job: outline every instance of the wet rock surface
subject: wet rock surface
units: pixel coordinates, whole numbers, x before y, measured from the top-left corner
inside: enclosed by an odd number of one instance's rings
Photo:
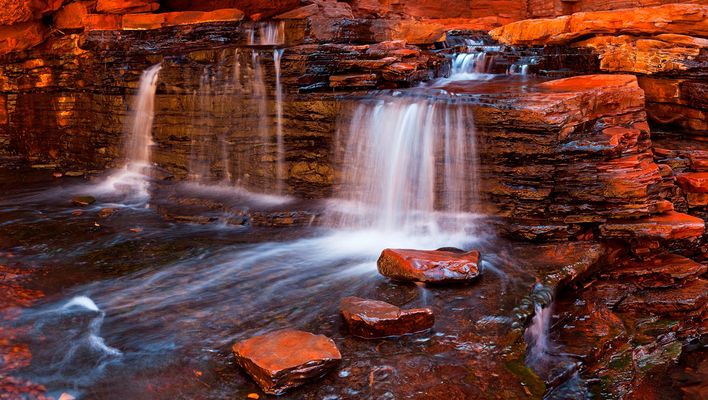
[[[340,303],[340,311],[346,322],[349,331],[352,335],[365,338],[377,338],[397,336],[423,331],[431,328],[434,323],[434,316],[432,310],[428,308],[402,309],[386,302],[349,296],[342,299]]]
[[[401,249],[384,249],[377,262],[379,273],[391,279],[401,281],[411,281],[429,283],[463,283],[473,281],[479,274],[480,251],[473,251],[462,253],[443,251],[432,251]]]
[[[332,340],[322,335],[315,335],[307,332],[292,330],[282,330],[251,338],[234,344],[232,349],[236,357],[237,363],[249,373],[259,385],[263,391],[269,394],[281,394],[288,390],[301,385],[312,379],[321,377],[337,365],[341,360],[341,354]]]

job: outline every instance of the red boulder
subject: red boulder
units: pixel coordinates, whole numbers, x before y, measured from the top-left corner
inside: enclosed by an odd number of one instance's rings
[[[479,251],[473,251],[461,253],[439,250],[430,251],[424,250],[396,249],[385,249],[377,261],[379,273],[393,280],[406,281],[415,281],[433,283],[466,282],[470,281],[480,275],[478,266],[480,255]]]
[[[385,302],[354,297],[345,297],[340,304],[340,311],[352,335],[365,338],[378,338],[392,336],[398,336],[423,331],[431,328],[434,323],[434,316],[431,308],[420,308],[403,310],[391,304]]]
[[[250,338],[237,343],[232,347],[237,363],[253,378],[263,391],[269,394],[279,395],[292,388],[303,384],[312,379],[322,377],[341,361],[341,354],[332,340],[324,336],[296,330],[281,330]]]

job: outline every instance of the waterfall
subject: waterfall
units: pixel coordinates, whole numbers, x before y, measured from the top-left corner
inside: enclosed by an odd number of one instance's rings
[[[285,179],[284,162],[285,153],[284,142],[282,127],[282,116],[283,112],[282,97],[281,72],[281,59],[283,51],[282,49],[274,49],[273,53],[273,57],[275,73],[275,97],[276,119],[276,131],[277,153],[276,190],[276,194],[282,194],[283,190],[282,186]]]
[[[156,64],[145,70],[140,77],[138,92],[133,100],[125,132],[124,152],[125,164],[122,168],[110,176],[99,186],[98,190],[110,193],[119,193],[127,195],[131,201],[136,201],[140,204],[145,204],[149,198],[149,175],[151,164],[152,129],[156,88],[161,64]]]
[[[283,44],[285,40],[284,35],[283,21],[265,21],[263,22],[258,22],[256,26],[248,29],[248,39],[247,41],[248,45],[273,46]]]
[[[345,202],[334,203],[337,225],[353,228],[374,228],[384,231],[404,231],[410,233],[434,234],[440,232],[459,232],[468,227],[477,197],[476,145],[471,113],[466,106],[451,98],[440,99],[412,96],[379,96],[374,99],[362,101],[356,108],[350,121],[342,123],[338,136],[346,139],[346,146],[341,153],[339,164],[346,166],[337,196]]]
[[[193,96],[192,138],[190,145],[189,177],[192,182],[242,189],[246,188],[268,194],[282,194],[286,175],[283,124],[283,89],[281,81],[281,67],[282,49],[272,49],[273,67],[272,93],[267,80],[265,51],[256,49],[236,49],[222,52],[215,63],[204,66],[199,81],[199,86]],[[239,151],[239,144],[251,146],[248,151]],[[239,133],[238,140],[232,138],[235,133]]]

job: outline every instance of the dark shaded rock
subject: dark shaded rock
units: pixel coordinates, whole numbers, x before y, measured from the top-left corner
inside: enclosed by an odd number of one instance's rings
[[[71,203],[74,205],[81,206],[87,206],[92,204],[95,203],[96,199],[94,197],[90,196],[76,196],[71,199]]]
[[[478,266],[480,254],[477,250],[461,254],[455,252],[402,249],[384,249],[377,262],[379,273],[393,280],[408,281],[415,281],[433,283],[468,282],[480,275]]]
[[[625,282],[629,281],[633,284],[639,287],[669,287],[687,279],[701,275],[706,271],[706,266],[696,262],[688,258],[674,254],[666,254],[657,256],[648,260],[639,261],[631,260],[624,262],[617,268],[609,272],[609,277],[620,282]]]
[[[306,332],[294,330],[281,330],[244,340],[233,345],[232,349],[236,357],[237,362],[256,382],[265,393],[279,395],[292,388],[303,384],[312,379],[322,377],[341,361],[341,354],[332,340],[322,335],[316,335]]]
[[[340,310],[350,331],[353,335],[365,338],[378,338],[392,336],[396,336],[423,331],[431,328],[434,323],[433,311],[429,308],[402,309],[386,302],[355,297],[344,297],[340,304]]]
[[[669,314],[687,312],[698,310],[705,306],[708,296],[708,280],[702,279],[697,279],[688,283],[684,286],[667,289],[663,289],[645,290],[632,294],[627,297],[618,305],[618,309],[622,311],[630,311],[647,312],[661,314]]]

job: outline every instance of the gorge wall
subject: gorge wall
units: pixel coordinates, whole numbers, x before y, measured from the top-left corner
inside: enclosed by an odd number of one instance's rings
[[[527,59],[529,71],[544,79],[599,72],[637,75],[635,80],[608,78],[579,79],[557,87],[533,84],[531,91],[507,83],[477,88],[480,92],[463,96],[473,110],[482,165],[481,193],[488,212],[512,223],[502,225],[509,235],[528,240],[573,239],[614,235],[602,227],[606,222],[705,207],[698,175],[675,179],[678,173],[702,173],[703,138],[706,134],[706,5],[674,4],[636,9],[582,13],[550,19],[531,19],[500,25],[527,15],[500,12],[513,8],[504,2],[468,7],[465,2],[381,2],[363,1],[269,2],[227,1],[208,4],[187,1],[85,2],[28,4],[19,12],[8,13],[5,20],[13,31],[21,24],[43,25],[40,44],[7,35],[0,73],[0,152],[6,164],[28,163],[36,167],[84,172],[119,165],[124,120],[141,71],[156,63],[162,63],[156,101],[154,161],[173,179],[233,180],[253,189],[274,183],[279,155],[274,142],[263,137],[263,131],[273,132],[279,117],[285,145],[285,184],[290,193],[309,198],[327,197],[336,188],[340,169],[331,155],[338,123],[350,112],[352,99],[368,91],[410,87],[449,74],[453,52],[464,50],[466,40],[491,42],[485,32],[496,25],[490,37],[506,45],[492,50],[492,72],[508,71],[511,65]],[[689,149],[675,147],[684,138],[693,143]],[[275,42],[262,41],[268,31],[276,32]],[[282,102],[279,110],[274,106],[279,83]],[[597,4],[588,8],[614,8],[619,4]],[[663,143],[659,150],[651,140]]]

